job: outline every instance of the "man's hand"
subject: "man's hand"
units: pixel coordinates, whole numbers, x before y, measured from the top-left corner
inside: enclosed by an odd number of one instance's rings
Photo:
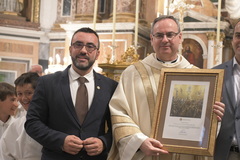
[[[62,150],[70,154],[74,155],[78,154],[78,153],[83,147],[83,141],[78,137],[74,135],[69,135],[65,138],[63,148],[61,149],[64,149]]]
[[[216,101],[214,105],[213,106],[213,111],[217,116],[218,123],[219,122],[221,122],[225,111],[225,104],[221,102]]]
[[[102,140],[98,138],[92,137],[91,138],[87,138],[87,139],[83,141],[84,147],[86,151],[89,156],[95,156],[101,154],[104,149],[104,146]]]
[[[150,138],[148,138],[141,144],[140,149],[146,156],[158,156],[160,154],[166,154],[169,152],[167,151],[162,149],[163,145],[158,141],[154,139]]]

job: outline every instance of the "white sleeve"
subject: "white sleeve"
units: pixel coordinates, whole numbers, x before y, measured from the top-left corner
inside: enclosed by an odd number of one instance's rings
[[[123,160],[135,160],[133,159],[139,160],[143,158],[144,156],[144,154],[140,151],[138,151],[143,141],[147,139],[148,137],[141,133],[139,133],[126,137],[123,138],[118,142],[122,145],[118,145],[120,159]]]

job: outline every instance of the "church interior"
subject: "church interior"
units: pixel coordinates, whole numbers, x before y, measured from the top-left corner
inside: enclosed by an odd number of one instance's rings
[[[231,45],[233,27],[239,17],[236,12],[229,10],[227,0],[6,0],[0,0],[0,81],[5,81],[13,84],[14,80],[23,73],[27,71],[32,64],[41,64],[46,74],[65,69],[70,64],[69,47],[72,35],[77,29],[84,27],[89,27],[97,31],[100,37],[100,56],[95,65],[96,70],[113,79],[118,80],[121,73],[127,66],[137,61],[142,59],[153,52],[150,41],[150,30],[152,21],[159,15],[172,15],[179,20],[183,37],[182,45],[179,49],[179,54],[185,55],[187,51],[193,53],[194,57],[188,60],[193,64],[200,68],[210,68],[229,60],[234,56]]]

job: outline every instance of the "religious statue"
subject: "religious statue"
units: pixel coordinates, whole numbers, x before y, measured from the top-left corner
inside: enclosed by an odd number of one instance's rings
[[[23,7],[23,3],[22,3],[18,0],[0,0],[0,12],[10,12],[14,13],[19,14],[20,10],[21,11]],[[12,14],[10,13],[9,13],[10,15]]]

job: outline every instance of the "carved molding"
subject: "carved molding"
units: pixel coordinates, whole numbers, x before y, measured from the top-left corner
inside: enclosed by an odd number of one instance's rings
[[[209,32],[207,33],[206,33],[208,40],[215,40],[216,38],[216,33],[214,32]]]
[[[18,53],[28,55],[32,55],[34,51],[33,50],[34,47],[31,45],[19,44],[4,42],[0,42],[0,52]]]
[[[221,32],[220,35],[220,41],[224,41],[225,37],[225,33],[223,32]]]

